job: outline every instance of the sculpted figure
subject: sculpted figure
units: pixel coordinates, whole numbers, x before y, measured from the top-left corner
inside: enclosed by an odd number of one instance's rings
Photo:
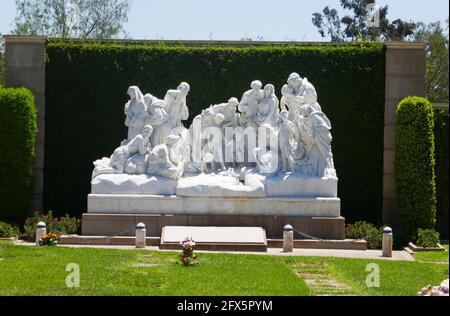
[[[169,121],[169,117],[166,106],[163,100],[158,99],[150,94],[146,94],[144,97],[144,100],[147,106],[148,111],[148,115],[147,124],[151,125],[154,129],[151,139],[150,139],[152,147],[163,143],[169,135],[171,130],[170,122]]]
[[[222,113],[218,113],[214,115],[213,121],[214,123],[212,127],[206,131],[204,138],[205,144],[203,145],[202,152],[203,153],[202,158],[202,172],[208,172],[207,164],[210,163],[212,172],[214,172],[217,170],[216,165],[219,165],[221,171],[225,171],[226,169],[224,162],[223,147],[223,124],[225,117]]]
[[[321,107],[317,101],[317,93],[314,86],[305,78],[302,79],[298,73],[292,73],[289,77],[287,81],[287,85],[283,86],[281,91],[283,96],[282,98],[281,105],[282,110],[288,109],[292,118],[294,112],[299,110],[300,106],[307,104],[311,105],[315,111],[321,111]]]
[[[336,177],[331,146],[332,137],[330,132],[331,128],[331,124],[329,120],[322,112],[314,110],[312,106],[307,104],[301,107],[305,116],[305,120],[309,122],[304,126],[309,127],[308,134],[303,136],[305,143],[305,154],[312,165],[312,175],[320,178],[327,177]]]
[[[190,87],[188,83],[182,82],[176,90],[169,90],[164,98],[164,102],[168,111],[169,121],[170,128],[182,127],[182,121],[189,119],[189,110],[186,103],[186,98],[190,90]]]
[[[240,102],[238,108],[241,113],[241,118],[242,126],[246,127],[250,126],[257,127],[256,118],[258,111],[258,106],[264,96],[264,93],[262,89],[262,84],[260,80],[256,80],[251,83],[251,90],[244,93]]]
[[[167,137],[166,141],[166,145],[168,150],[169,156],[170,161],[175,165],[178,166],[182,165],[183,157],[183,148],[181,148],[181,144],[180,143],[181,137],[173,134]]]
[[[141,170],[137,165],[134,166],[135,170],[131,164],[134,163],[128,159],[134,157],[138,160],[142,161],[144,156],[151,150],[150,137],[154,129],[150,125],[146,125],[143,129],[142,133],[133,138],[130,142],[117,148],[109,159],[105,158],[101,160],[97,160],[94,164],[93,178],[100,174],[115,174],[126,173],[126,171],[130,171],[130,173],[135,173]],[[129,170],[126,170],[128,166]]]
[[[258,111],[256,119],[258,126],[274,127],[277,125],[279,114],[279,103],[278,99],[275,94],[275,87],[271,84],[267,84],[264,88],[264,97],[261,101],[258,107]]]
[[[306,175],[313,176],[312,164],[310,162],[306,154],[306,144],[312,142],[312,129],[311,120],[307,119],[304,111],[304,107],[302,107],[297,111],[295,111],[294,116],[294,124],[296,132],[295,137],[296,147],[295,147],[293,159],[294,159],[294,171],[298,171]]]
[[[127,141],[130,142],[133,138],[142,132],[142,128],[145,126],[147,118],[148,118],[147,109],[142,92],[140,90],[137,86],[130,86],[127,93],[130,97],[130,99],[125,105],[124,111],[126,116],[125,124],[128,128],[128,134]]]
[[[234,127],[238,125],[238,119],[237,108],[239,104],[239,102],[237,98],[234,97],[229,99],[227,103],[222,103],[211,107],[215,114],[220,113],[224,115],[224,121],[222,124],[223,127]]]
[[[279,125],[279,143],[281,155],[281,165],[282,167],[281,172],[294,171],[294,161],[292,155],[293,150],[292,146],[292,142],[295,137],[296,130],[293,122],[289,120],[289,114],[287,110],[283,110],[280,114],[281,121]]]
[[[172,179],[177,179],[181,177],[180,170],[175,164],[171,162],[169,152],[167,146],[164,144],[160,144],[155,147],[148,155],[147,163],[148,162],[147,174],[165,177]]]
[[[191,172],[197,172],[201,171],[202,167],[202,150],[205,142],[202,136],[206,128],[211,127],[214,123],[213,119],[215,114],[211,108],[208,108],[194,118],[192,124],[189,129],[189,136],[191,143],[190,154],[186,156],[185,170]]]

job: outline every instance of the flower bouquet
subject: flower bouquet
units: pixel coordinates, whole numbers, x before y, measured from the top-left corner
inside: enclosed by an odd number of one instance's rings
[[[445,279],[439,286],[432,286],[430,285],[424,288],[416,294],[418,295],[416,296],[449,296],[449,279]]]
[[[186,266],[190,266],[197,265],[198,263],[197,255],[194,254],[194,250],[195,242],[192,238],[187,238],[180,242],[180,244],[183,249],[183,253],[181,256],[181,262]]]
[[[55,246],[58,244],[59,240],[59,235],[58,235],[54,233],[50,233],[42,236],[39,242],[39,245],[42,246]]]

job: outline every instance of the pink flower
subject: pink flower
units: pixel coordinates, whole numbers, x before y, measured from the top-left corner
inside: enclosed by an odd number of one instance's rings
[[[449,292],[449,279],[447,279],[443,281],[440,285],[439,289],[444,293],[448,294]]]

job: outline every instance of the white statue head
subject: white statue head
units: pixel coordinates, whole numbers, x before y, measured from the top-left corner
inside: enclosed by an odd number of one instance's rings
[[[284,96],[286,96],[290,94],[291,92],[292,94],[292,88],[288,85],[284,85],[281,89],[281,94]]]
[[[134,86],[130,86],[128,89],[127,93],[133,101],[133,99],[141,100],[140,99],[142,98],[142,94],[139,88],[140,87]]]
[[[147,106],[149,106],[153,103],[154,99],[154,95],[153,97],[152,95],[148,93],[144,95],[144,102],[145,102]]]
[[[153,131],[153,127],[151,125],[147,125],[143,127],[143,129],[142,134],[144,138],[148,138],[152,135]]]
[[[187,83],[186,82],[182,82],[177,88],[178,92],[179,90],[181,94],[185,96],[189,93],[190,89],[190,85]]]
[[[294,88],[299,88],[301,86],[302,82],[302,80],[299,74],[294,72],[289,76],[287,81],[288,85]]]
[[[262,82],[258,80],[256,80],[251,83],[251,89],[256,92],[260,91],[262,87]]]
[[[236,108],[238,106],[239,102],[237,98],[233,97],[228,100],[228,104],[227,105],[231,108]]]
[[[221,113],[217,113],[216,115],[215,113],[214,120],[215,124],[219,125],[223,123],[225,119],[225,116]]]
[[[284,110],[280,112],[280,116],[283,121],[286,121],[284,120],[288,119],[289,115],[289,112],[286,110]]]
[[[308,104],[305,104],[300,107],[299,111],[302,116],[307,117],[312,113],[314,112],[314,110],[312,106]]]
[[[176,135],[172,134],[168,136],[167,137],[166,142],[168,145],[172,145],[179,141],[180,139],[180,137]]]
[[[275,91],[274,85],[270,84],[267,84],[264,88],[264,94],[266,98],[267,98],[273,95]]]
[[[215,114],[214,110],[210,109],[212,108],[207,108],[209,109],[202,110],[201,116],[202,120],[212,120]]]

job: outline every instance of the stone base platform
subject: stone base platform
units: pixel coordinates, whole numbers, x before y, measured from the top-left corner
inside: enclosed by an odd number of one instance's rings
[[[340,217],[340,199],[323,197],[311,198],[278,197],[266,198],[251,197],[253,198],[241,197],[188,197],[156,195],[127,195],[105,194],[90,194],[88,197],[88,213],[117,214],[159,214],[182,215],[190,214],[203,215],[248,215],[271,216],[305,216],[336,217]]]
[[[207,226],[230,227],[262,227],[266,232],[267,238],[282,238],[283,227],[288,224],[292,225],[295,229],[316,237],[324,239],[339,240],[345,240],[345,219],[339,216],[333,217],[264,215],[201,215],[195,214],[171,215],[149,214],[130,214],[96,213],[84,213],[82,220],[82,235],[87,236],[133,236],[136,224],[141,222],[146,225],[147,236],[152,237],[160,237],[162,232],[162,228],[166,226]]]

